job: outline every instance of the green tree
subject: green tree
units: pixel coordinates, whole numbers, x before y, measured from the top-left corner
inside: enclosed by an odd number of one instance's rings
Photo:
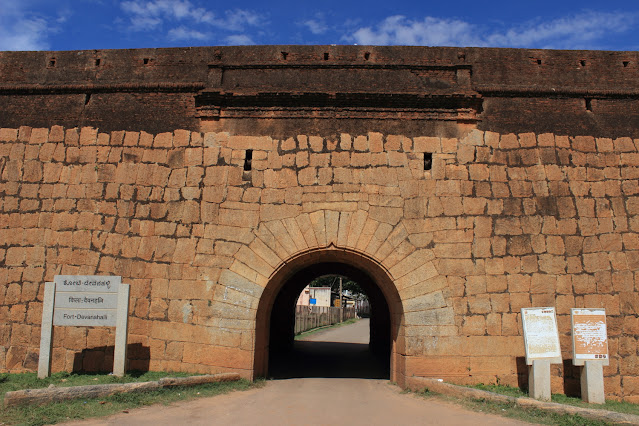
[[[330,287],[333,292],[339,293],[340,282],[339,281],[340,275],[326,275],[317,278],[310,282],[310,287]],[[358,294],[366,297],[366,294],[356,282],[349,279],[348,277],[342,276],[342,287],[344,291],[348,290],[354,295]]]

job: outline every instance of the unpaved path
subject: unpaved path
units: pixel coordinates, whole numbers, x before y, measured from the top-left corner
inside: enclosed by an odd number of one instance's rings
[[[311,341],[334,342],[346,343],[365,344],[369,344],[369,335],[370,319],[361,319],[352,324],[346,325],[320,330],[302,337],[299,341]]]
[[[132,410],[128,413],[122,413],[107,418],[74,423],[85,425],[171,425],[175,424],[196,425],[328,425],[490,425],[526,424],[516,421],[466,410],[457,406],[433,399],[424,399],[415,395],[402,393],[400,389],[390,384],[388,380],[353,378],[342,378],[343,374],[332,377],[310,377],[268,381],[264,388],[257,389],[179,403],[168,406],[155,406]],[[357,323],[311,334],[304,339],[353,345],[358,348],[368,341],[368,321],[362,320]]]

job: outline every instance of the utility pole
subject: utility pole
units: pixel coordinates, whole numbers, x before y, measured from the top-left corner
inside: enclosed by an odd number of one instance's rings
[[[341,276],[339,277],[340,283],[339,297],[340,303],[340,323],[343,322],[343,317],[344,313],[343,302],[342,291],[343,293],[342,284],[342,278]]]

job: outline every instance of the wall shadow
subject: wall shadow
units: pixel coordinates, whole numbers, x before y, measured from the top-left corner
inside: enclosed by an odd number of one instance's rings
[[[562,369],[557,365],[551,365],[551,375],[560,374],[563,379],[563,392],[566,396],[577,397],[581,397],[580,376],[580,367],[572,365],[572,359],[564,359],[563,362]],[[528,393],[529,377],[529,366],[526,364],[525,357],[517,357],[516,359],[518,383],[518,387]]]
[[[381,356],[371,351],[368,344],[331,342],[295,341],[291,350],[273,357],[269,367],[269,377],[277,379],[301,378],[305,377],[389,379],[389,366],[388,357]]]
[[[564,393],[568,396],[577,397],[581,397],[581,383],[580,381],[581,367],[573,365],[573,359],[564,359],[563,362],[563,371]]]
[[[113,372],[114,348],[113,344],[108,346],[102,346],[87,348],[74,354],[74,358],[72,372],[76,373],[81,372]],[[127,371],[140,371],[144,372],[149,371],[150,359],[150,348],[139,343],[132,343],[127,345]]]
[[[516,357],[516,363],[517,375],[518,387],[523,391],[528,392],[529,372],[529,367],[526,363],[526,357]]]

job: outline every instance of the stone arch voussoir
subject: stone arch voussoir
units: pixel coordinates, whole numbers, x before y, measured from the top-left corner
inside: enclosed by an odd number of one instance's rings
[[[438,259],[430,248],[418,248],[409,242],[409,233],[403,223],[391,224],[372,218],[367,211],[342,212],[329,210],[320,210],[291,217],[261,222],[254,230],[254,237],[251,242],[238,250],[229,271],[255,284],[263,290],[254,294],[259,299],[255,313],[256,332],[254,345],[255,367],[257,375],[266,367],[258,365],[267,344],[260,340],[259,326],[261,322],[267,321],[268,311],[262,305],[270,303],[279,289],[273,285],[275,276],[282,273],[293,264],[311,263],[333,256],[340,261],[347,262],[359,267],[365,264],[376,265],[385,277],[380,287],[389,301],[389,305],[395,304],[394,313],[402,312],[396,319],[401,323],[402,331],[396,342],[398,356],[405,354],[404,329],[408,334],[427,328],[438,334],[445,328],[445,334],[456,334],[453,309],[446,296],[447,279],[438,273]]]

